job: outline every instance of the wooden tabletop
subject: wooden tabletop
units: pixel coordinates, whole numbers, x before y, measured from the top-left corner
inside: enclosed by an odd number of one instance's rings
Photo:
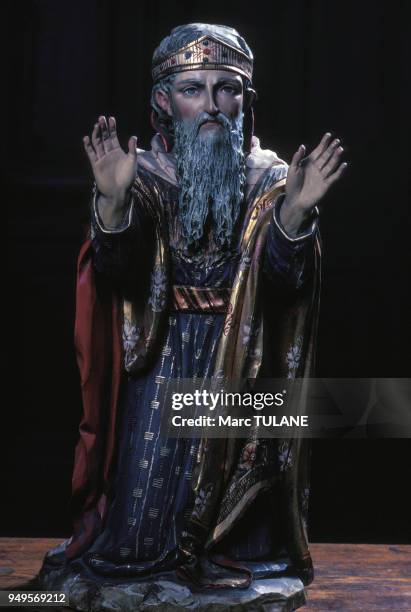
[[[411,546],[396,545],[334,544],[310,544],[315,570],[315,580],[307,589],[307,604],[300,609],[308,612],[357,611],[411,612]],[[51,539],[7,538],[0,538],[0,588],[4,590],[26,583],[35,576],[40,567],[44,553],[62,540]]]

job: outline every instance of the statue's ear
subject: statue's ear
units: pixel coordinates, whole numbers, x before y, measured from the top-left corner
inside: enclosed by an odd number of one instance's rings
[[[173,146],[173,140],[172,135],[170,131],[170,122],[165,121],[164,118],[160,119],[156,110],[152,109],[151,114],[151,124],[155,132],[159,133],[161,137],[166,152],[168,153],[172,150]]]
[[[253,104],[257,99],[257,95],[256,91],[252,88],[251,87],[247,87],[244,91],[244,112],[251,108]]]
[[[161,89],[159,89],[155,92],[155,96],[156,102],[164,112],[166,112],[171,118],[172,114],[171,103],[169,95],[167,92]]]

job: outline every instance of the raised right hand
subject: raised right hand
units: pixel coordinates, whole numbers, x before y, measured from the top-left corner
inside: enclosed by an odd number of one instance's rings
[[[115,206],[121,207],[124,202],[126,193],[135,179],[137,168],[137,138],[133,135],[128,142],[128,153],[124,152],[119,144],[114,116],[109,118],[108,125],[105,116],[100,116],[94,127],[91,138],[84,136],[83,141],[85,150],[91,163],[97,187],[100,193]]]

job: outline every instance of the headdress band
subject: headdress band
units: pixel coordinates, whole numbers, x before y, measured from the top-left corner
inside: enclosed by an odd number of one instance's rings
[[[164,77],[174,73],[190,70],[209,69],[234,71],[246,77],[251,81],[252,77],[253,64],[252,60],[243,52],[211,35],[205,35],[190,43],[152,67],[152,75],[154,82]]]

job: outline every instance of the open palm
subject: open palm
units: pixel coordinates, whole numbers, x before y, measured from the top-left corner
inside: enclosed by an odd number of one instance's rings
[[[346,163],[340,163],[340,157],[343,151],[339,139],[331,141],[331,133],[326,133],[319,144],[309,155],[305,157],[305,146],[301,145],[294,155],[288,171],[286,186],[286,196],[288,201],[301,210],[309,210],[322,199],[332,184],[339,179],[347,165]]]
[[[110,117],[108,123],[105,117],[101,116],[95,125],[91,137],[85,136],[83,140],[85,149],[91,164],[97,187],[100,193],[110,200],[121,201],[134,180],[137,169],[137,151],[136,147],[137,139],[133,135],[128,142],[128,153],[124,152],[120,145],[117,135],[116,122],[114,117]]]

